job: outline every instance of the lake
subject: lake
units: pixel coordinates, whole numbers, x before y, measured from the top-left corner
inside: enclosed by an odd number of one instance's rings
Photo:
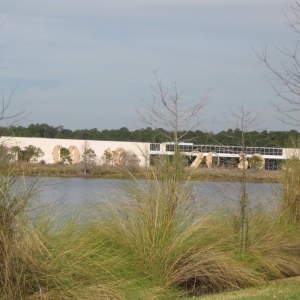
[[[130,182],[130,180],[96,179],[72,178],[53,178],[49,177],[45,178],[34,178],[30,177],[25,179],[29,186],[36,179],[38,187],[34,202],[34,206],[48,205],[50,209],[61,211],[65,214],[69,214],[79,209],[84,208],[94,203],[100,203],[122,201],[129,201],[122,185]],[[205,212],[210,211],[215,208],[223,205],[236,207],[240,198],[241,183],[235,182],[209,182],[195,181],[193,183],[194,195],[193,199],[194,205],[199,206]],[[253,206],[273,207],[280,192],[281,185],[268,183],[247,183],[247,191],[249,198],[249,202]]]

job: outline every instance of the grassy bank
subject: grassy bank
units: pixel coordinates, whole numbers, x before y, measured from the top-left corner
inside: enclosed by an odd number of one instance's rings
[[[234,169],[223,169],[219,168],[213,169],[204,168],[202,169],[198,169],[195,171],[190,171],[188,168],[186,171],[190,176],[191,180],[210,181],[214,181],[227,182],[225,181],[233,182],[237,182],[241,181],[242,175],[242,171],[236,168]],[[279,171],[255,170],[248,169],[246,172],[248,182],[262,182],[277,183],[282,181],[282,173]]]
[[[219,207],[210,213],[202,213],[202,205],[196,205],[191,180],[196,179],[202,171],[190,172],[184,169],[182,158],[179,153],[175,158],[161,161],[156,170],[152,168],[143,175],[147,180],[139,181],[139,169],[132,172],[115,168],[101,169],[108,172],[123,172],[134,180],[124,182],[120,194],[126,196],[126,201],[101,203],[85,209],[84,214],[90,218],[81,218],[79,213],[68,218],[53,214],[44,209],[36,210],[29,204],[35,193],[35,184],[31,187],[25,186],[17,175],[23,174],[28,175],[33,166],[23,165],[10,165],[2,170],[0,185],[0,299],[147,299],[190,299],[194,297],[201,299],[247,299],[253,296],[263,300],[268,295],[283,297],[282,290],[287,291],[291,297],[298,297],[297,292],[285,288],[285,280],[279,289],[269,289],[278,285],[278,281],[287,278],[295,278],[287,282],[287,286],[295,286],[296,277],[300,275],[300,217],[296,203],[298,199],[298,181],[293,179],[300,174],[298,161],[291,162],[281,176],[284,187],[283,195],[279,196],[277,206],[271,211],[259,206],[247,211],[246,215],[247,229],[241,245],[241,233],[242,215],[240,203],[234,207]],[[80,170],[80,166],[38,166],[48,171],[55,167],[57,172]],[[211,176],[228,177],[231,170],[202,170]],[[247,179],[251,180],[251,175],[259,173],[246,171]],[[232,176],[241,176],[241,172],[233,170]],[[39,176],[48,176],[40,171]]]
[[[271,281],[267,284],[256,287],[239,290],[213,295],[208,295],[195,298],[201,300],[245,300],[249,299],[254,300],[266,300],[270,299],[287,300],[296,300],[300,299],[300,277],[295,277],[291,278]]]
[[[32,220],[25,211],[19,214],[9,226],[13,228],[12,232],[4,233],[5,223],[1,228],[1,254],[2,258],[0,282],[0,299],[188,299],[204,294],[199,299],[246,299],[255,295],[261,300],[266,295],[275,295],[280,299],[294,299],[292,298],[279,298],[283,290],[291,295],[299,295],[290,288],[297,285],[291,281],[286,286],[278,287],[274,279],[293,277],[300,274],[300,243],[298,228],[282,224],[277,217],[257,210],[251,216],[247,254],[244,258],[240,253],[238,239],[238,210],[220,210],[211,215],[202,215],[200,211],[189,208],[189,185],[182,186],[180,196],[184,201],[177,207],[175,216],[165,200],[166,185],[150,182],[148,186],[132,185],[124,187],[123,192],[132,194],[132,202],[119,205],[95,206],[89,211],[90,215],[89,222],[82,223],[77,215],[67,220],[46,211],[40,213]],[[236,290],[230,293],[223,293],[229,290]],[[251,289],[244,288],[259,286]]]
[[[28,164],[16,164],[14,167],[14,175],[35,176],[58,177],[73,177],[121,179],[130,178],[133,176],[136,178],[141,178],[145,179],[154,174],[155,168],[150,167],[147,171],[143,168],[126,169],[117,167],[105,166],[91,166],[87,169],[87,173],[84,173],[84,168],[80,165],[70,165],[48,164],[44,165],[36,164]],[[242,173],[238,168],[233,169],[215,168],[217,169],[200,168],[196,170],[191,170],[187,167],[185,170],[185,178],[190,180],[209,181],[222,181],[237,182],[241,181]],[[282,180],[281,171],[251,170],[250,168],[247,172],[248,182],[265,182],[276,183]]]
[[[47,214],[36,219],[33,224],[23,217],[18,220],[18,232],[5,241],[5,265],[1,265],[2,273],[0,299],[183,299],[190,299],[202,293],[217,293],[199,297],[199,299],[247,299],[256,295],[258,299],[267,299],[266,295],[275,296],[279,299],[297,299],[299,292],[292,289],[298,286],[294,281],[280,283],[272,281],[266,284],[270,279],[296,275],[300,271],[296,261],[299,255],[283,253],[290,247],[297,246],[291,232],[286,236],[287,232],[281,230],[270,240],[274,232],[270,232],[271,223],[257,238],[257,243],[252,246],[252,252],[245,260],[238,255],[238,247],[229,231],[219,229],[223,222],[202,216],[201,221],[191,224],[178,224],[173,237],[164,235],[159,228],[159,224],[151,230],[152,223],[147,225],[146,220],[140,220],[138,224],[143,227],[131,227],[139,220],[127,219],[130,214],[133,219],[134,215],[132,206],[121,221],[118,215],[123,207],[117,212],[110,209],[105,221],[94,216],[91,224],[81,225],[76,218],[62,221],[57,217],[51,217]],[[105,214],[109,211],[100,209],[97,213]],[[253,234],[258,234],[257,230],[263,228],[261,223]],[[229,293],[219,293],[232,289],[236,291]],[[251,289],[243,289],[250,286],[259,286]],[[296,298],[282,298],[288,295]],[[151,234],[158,233],[149,240]],[[121,223],[117,224],[118,219]]]

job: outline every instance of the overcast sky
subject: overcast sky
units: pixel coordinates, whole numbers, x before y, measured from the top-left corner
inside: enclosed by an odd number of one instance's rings
[[[270,60],[276,65],[282,56],[275,48],[283,45],[293,50],[299,37],[286,26],[283,11],[287,14],[291,13],[284,1],[274,0],[109,0],[51,0],[2,1],[0,8],[0,87],[5,99],[15,90],[9,112],[13,113],[24,109],[30,114],[20,125],[27,126],[32,123],[46,123],[53,126],[61,125],[70,129],[115,129],[126,127],[132,130],[146,126],[139,121],[136,109],[143,101],[152,102],[152,87],[156,83],[152,72],[156,71],[165,88],[172,92],[172,83],[177,82],[183,101],[195,103],[205,96],[210,88],[210,101],[203,112],[207,115],[199,129],[218,131],[234,126],[225,121],[224,114],[238,110],[243,103],[247,110],[257,109],[264,112],[263,130],[288,130],[292,128],[278,121],[274,109],[269,103],[275,99],[274,93],[266,78],[273,78],[262,62],[258,60],[252,48],[260,52],[267,45]]]

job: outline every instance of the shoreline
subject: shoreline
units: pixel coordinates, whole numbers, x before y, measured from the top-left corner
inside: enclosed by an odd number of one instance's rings
[[[83,165],[65,165],[53,164],[49,165],[33,164],[16,164],[12,166],[12,174],[20,176],[32,176],[55,177],[67,177],[92,178],[117,179],[130,179],[135,178],[142,179],[151,178],[153,175],[153,169],[135,168],[127,169],[118,167],[106,166],[88,166],[85,174]],[[242,180],[243,172],[236,168],[232,169],[216,168],[217,169],[200,168],[193,170],[186,168],[185,171],[185,178],[194,181],[204,181],[227,182],[241,182]],[[280,171],[257,170],[247,169],[246,172],[247,182],[266,183],[278,183],[282,182],[282,172]]]

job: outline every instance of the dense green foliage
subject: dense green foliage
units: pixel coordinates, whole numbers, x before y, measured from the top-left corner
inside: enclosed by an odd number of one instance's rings
[[[166,139],[162,132],[167,132],[162,128],[153,129],[149,127],[131,131],[128,128],[124,127],[114,130],[104,130],[100,131],[96,128],[90,129],[74,130],[66,129],[62,126],[55,127],[44,124],[30,124],[27,128],[22,126],[11,126],[10,128],[0,127],[0,132],[2,136],[31,137],[41,137],[63,139],[101,140],[118,141],[149,142],[166,142]],[[292,141],[298,140],[300,138],[300,134],[297,130],[285,131],[265,131],[259,132],[257,131],[245,132],[245,142],[247,146],[268,147],[288,147],[292,146]],[[237,145],[240,137],[240,129],[229,129],[226,131],[222,131],[217,133],[205,132],[198,130],[188,132],[182,142],[191,142],[195,144],[210,144],[233,145]]]
[[[66,148],[62,147],[64,148],[60,148],[60,155],[61,159],[60,163],[64,164],[66,161],[70,163],[71,165],[72,161],[72,160],[70,156],[70,151]]]
[[[32,145],[27,145],[23,151],[19,146],[13,146],[10,151],[11,155],[9,158],[15,157],[17,161],[22,162],[29,162],[32,160],[35,162],[37,162],[39,158],[40,157],[44,155],[44,152],[38,147],[36,147]],[[9,149],[6,150],[9,152]]]

